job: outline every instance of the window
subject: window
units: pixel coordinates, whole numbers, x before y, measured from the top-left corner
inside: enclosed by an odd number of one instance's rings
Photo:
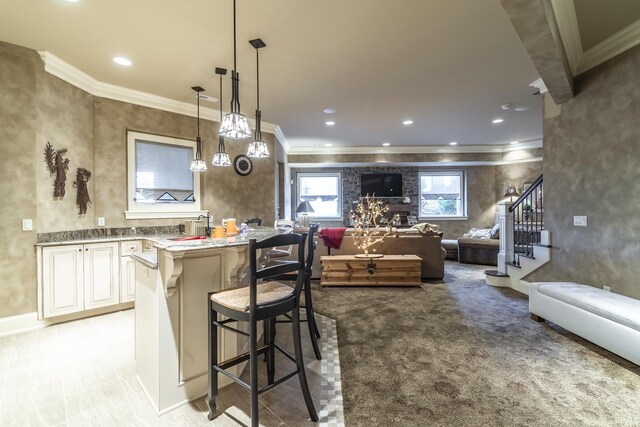
[[[297,198],[296,206],[302,201],[309,201],[314,211],[309,213],[309,216],[313,218],[342,218],[341,176],[340,173],[297,173]]]
[[[466,219],[466,212],[465,175],[463,171],[444,171],[442,172],[423,172],[419,174],[420,180],[420,217],[425,218],[454,219]]]
[[[147,218],[169,218],[192,217],[202,214],[200,202],[199,180],[194,178],[194,173],[190,171],[190,164],[195,152],[195,141],[129,131],[127,135],[128,169],[128,209],[125,213],[126,219]]]

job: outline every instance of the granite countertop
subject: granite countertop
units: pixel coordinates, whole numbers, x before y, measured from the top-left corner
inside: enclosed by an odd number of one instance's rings
[[[133,259],[152,269],[157,269],[158,265],[157,252],[150,252],[148,253],[138,253],[130,255],[132,259]]]
[[[271,227],[255,227],[245,234],[220,239],[208,238],[200,240],[184,241],[176,241],[171,239],[182,237],[174,233],[144,234],[120,236],[111,236],[71,239],[52,242],[45,242],[35,244],[40,247],[79,244],[83,244],[124,241],[139,240],[148,240],[152,242],[156,248],[172,252],[180,252],[207,249],[211,249],[235,246],[240,246],[248,244],[249,240],[254,238],[260,240],[283,233]]]

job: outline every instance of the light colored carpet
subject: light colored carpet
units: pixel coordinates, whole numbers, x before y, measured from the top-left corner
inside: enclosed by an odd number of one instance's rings
[[[565,425],[570,426],[640,426],[640,367],[635,365],[551,324],[539,324],[529,319],[527,297],[513,290],[493,288],[484,283],[483,267],[447,262],[445,281],[424,284],[422,288],[326,288],[313,291],[316,311],[336,320],[337,324],[346,425],[351,426],[473,426],[477,425],[508,426]]]

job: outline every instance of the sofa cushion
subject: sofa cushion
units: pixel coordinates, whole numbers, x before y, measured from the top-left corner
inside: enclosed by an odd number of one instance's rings
[[[638,300],[610,292],[590,286],[578,284],[570,282],[542,282],[537,284],[538,292],[566,303],[634,329],[640,331],[640,300]]]
[[[499,240],[495,239],[485,239],[463,238],[458,238],[458,246],[463,247],[483,249],[494,249],[499,248]]]
[[[475,239],[489,239],[492,229],[490,228],[487,228],[483,229],[477,229],[470,237],[470,238]]]

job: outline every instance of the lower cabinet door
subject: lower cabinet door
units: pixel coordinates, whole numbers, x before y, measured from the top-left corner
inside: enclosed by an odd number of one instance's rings
[[[83,261],[84,245],[66,245],[68,246],[46,247],[42,249],[42,255],[43,313],[45,318],[77,312],[84,310]]]
[[[117,242],[84,244],[84,282],[85,310],[97,308],[117,304],[120,302],[120,285],[119,268],[120,260],[118,246]]]
[[[136,276],[135,271],[136,269],[135,262],[130,256],[123,256],[121,259],[121,266],[120,273],[121,271],[120,290],[120,303],[135,301],[135,292]]]

